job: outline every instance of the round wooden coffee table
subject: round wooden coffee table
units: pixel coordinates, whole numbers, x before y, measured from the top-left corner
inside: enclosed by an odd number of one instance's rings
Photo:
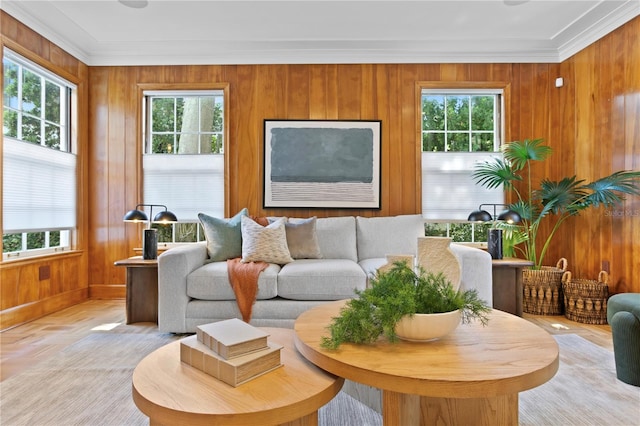
[[[201,425],[293,424],[300,425],[317,425],[317,409],[330,401],[341,389],[344,379],[325,372],[302,357],[296,350],[293,343],[293,329],[264,328],[270,335],[269,340],[283,345],[281,356],[282,367],[234,388],[180,361],[180,342],[176,341],[155,351],[143,359],[133,371],[133,399],[138,408],[149,417],[151,425],[172,425],[176,424]]]
[[[337,301],[318,306],[301,314],[295,322],[296,348],[309,360],[320,367],[341,377],[382,389],[382,412],[384,424],[409,426],[426,424],[491,425],[518,425],[518,392],[542,385],[556,374],[559,363],[559,348],[554,338],[541,328],[519,317],[496,310],[491,312],[489,326],[483,327],[480,323],[462,324],[453,332],[440,340],[422,343],[401,341],[390,343],[382,338],[374,345],[343,344],[335,351],[321,349],[320,338],[328,335],[327,327],[333,317],[337,316],[345,301]]]

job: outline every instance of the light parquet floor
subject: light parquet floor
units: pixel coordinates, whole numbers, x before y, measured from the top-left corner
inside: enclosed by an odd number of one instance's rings
[[[152,323],[140,323],[125,325],[125,300],[90,300],[0,333],[0,382],[22,371],[32,365],[50,357],[59,351],[92,333],[97,331],[97,327],[116,327],[111,331],[121,333],[152,333],[157,331],[157,326]],[[573,333],[609,350],[613,350],[610,325],[589,325],[571,321],[562,316],[543,316],[524,314],[524,318],[538,325],[552,334]]]

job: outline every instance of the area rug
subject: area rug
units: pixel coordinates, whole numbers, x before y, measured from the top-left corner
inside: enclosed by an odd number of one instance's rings
[[[558,372],[550,381],[536,388],[519,393],[519,418],[521,426],[558,425],[569,426],[605,425],[618,426],[640,426],[640,387],[633,386],[617,380],[613,353],[575,334],[554,335],[560,347],[560,364]]]
[[[137,409],[131,398],[131,374],[138,362],[149,353],[161,346],[181,337],[168,334],[97,333],[88,336],[48,359],[0,383],[0,424],[4,426],[37,425],[108,425],[148,425],[148,418]],[[605,425],[640,426],[640,388],[625,384],[616,379],[612,353],[578,336],[569,334],[554,336],[559,343],[561,360],[559,372],[546,384],[520,394],[520,426],[559,425]],[[345,393],[341,391],[337,397],[319,410],[319,424],[325,426],[382,425],[381,415]]]
[[[89,335],[50,358],[0,383],[0,426],[33,426],[100,425],[111,426],[148,425],[150,420],[134,405],[131,394],[131,379],[133,370],[140,360],[154,350],[181,337],[168,334],[152,334],[99,333]],[[381,425],[381,415],[345,393],[341,391],[337,397],[319,410],[319,424],[326,426],[350,426],[356,424],[367,426]]]

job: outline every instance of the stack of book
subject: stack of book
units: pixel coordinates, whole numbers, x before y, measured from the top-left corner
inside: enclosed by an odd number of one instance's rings
[[[232,319],[198,326],[196,335],[190,336],[180,341],[180,353],[181,361],[235,387],[281,366],[280,354],[282,346],[276,343],[268,341],[268,334],[258,328],[252,326],[239,319]]]

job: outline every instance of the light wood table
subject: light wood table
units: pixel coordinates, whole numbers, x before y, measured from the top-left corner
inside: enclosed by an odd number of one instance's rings
[[[115,266],[123,266],[127,268],[126,281],[126,324],[140,322],[153,322],[157,324],[158,318],[158,263],[157,259],[143,259],[141,255],[121,260],[114,262]]]
[[[522,316],[523,310],[523,285],[522,270],[527,267],[533,266],[533,262],[527,260],[515,258],[505,258],[501,259],[492,259],[492,266],[493,308],[520,316]]]
[[[336,352],[320,348],[320,337],[328,335],[327,327],[333,317],[338,316],[344,300],[318,306],[301,314],[295,322],[296,348],[308,359],[323,369],[350,380],[382,389],[382,412],[384,424],[405,426],[431,424],[446,425],[518,425],[518,392],[540,386],[554,376],[559,366],[559,352],[557,342],[543,329],[519,317],[496,310],[491,312],[489,326],[483,327],[480,323],[462,324],[453,332],[440,340],[424,343],[404,342],[390,343],[382,338],[374,345],[343,344]]]
[[[317,410],[331,400],[342,388],[344,380],[322,370],[309,362],[296,351],[293,341],[293,330],[277,328],[262,328],[270,334],[269,340],[283,345],[281,356],[282,367],[258,377],[235,388],[215,378],[180,361],[179,340],[155,351],[142,360],[133,372],[133,399],[137,407],[150,418],[150,425],[265,425],[269,424],[304,425],[317,425]]]

